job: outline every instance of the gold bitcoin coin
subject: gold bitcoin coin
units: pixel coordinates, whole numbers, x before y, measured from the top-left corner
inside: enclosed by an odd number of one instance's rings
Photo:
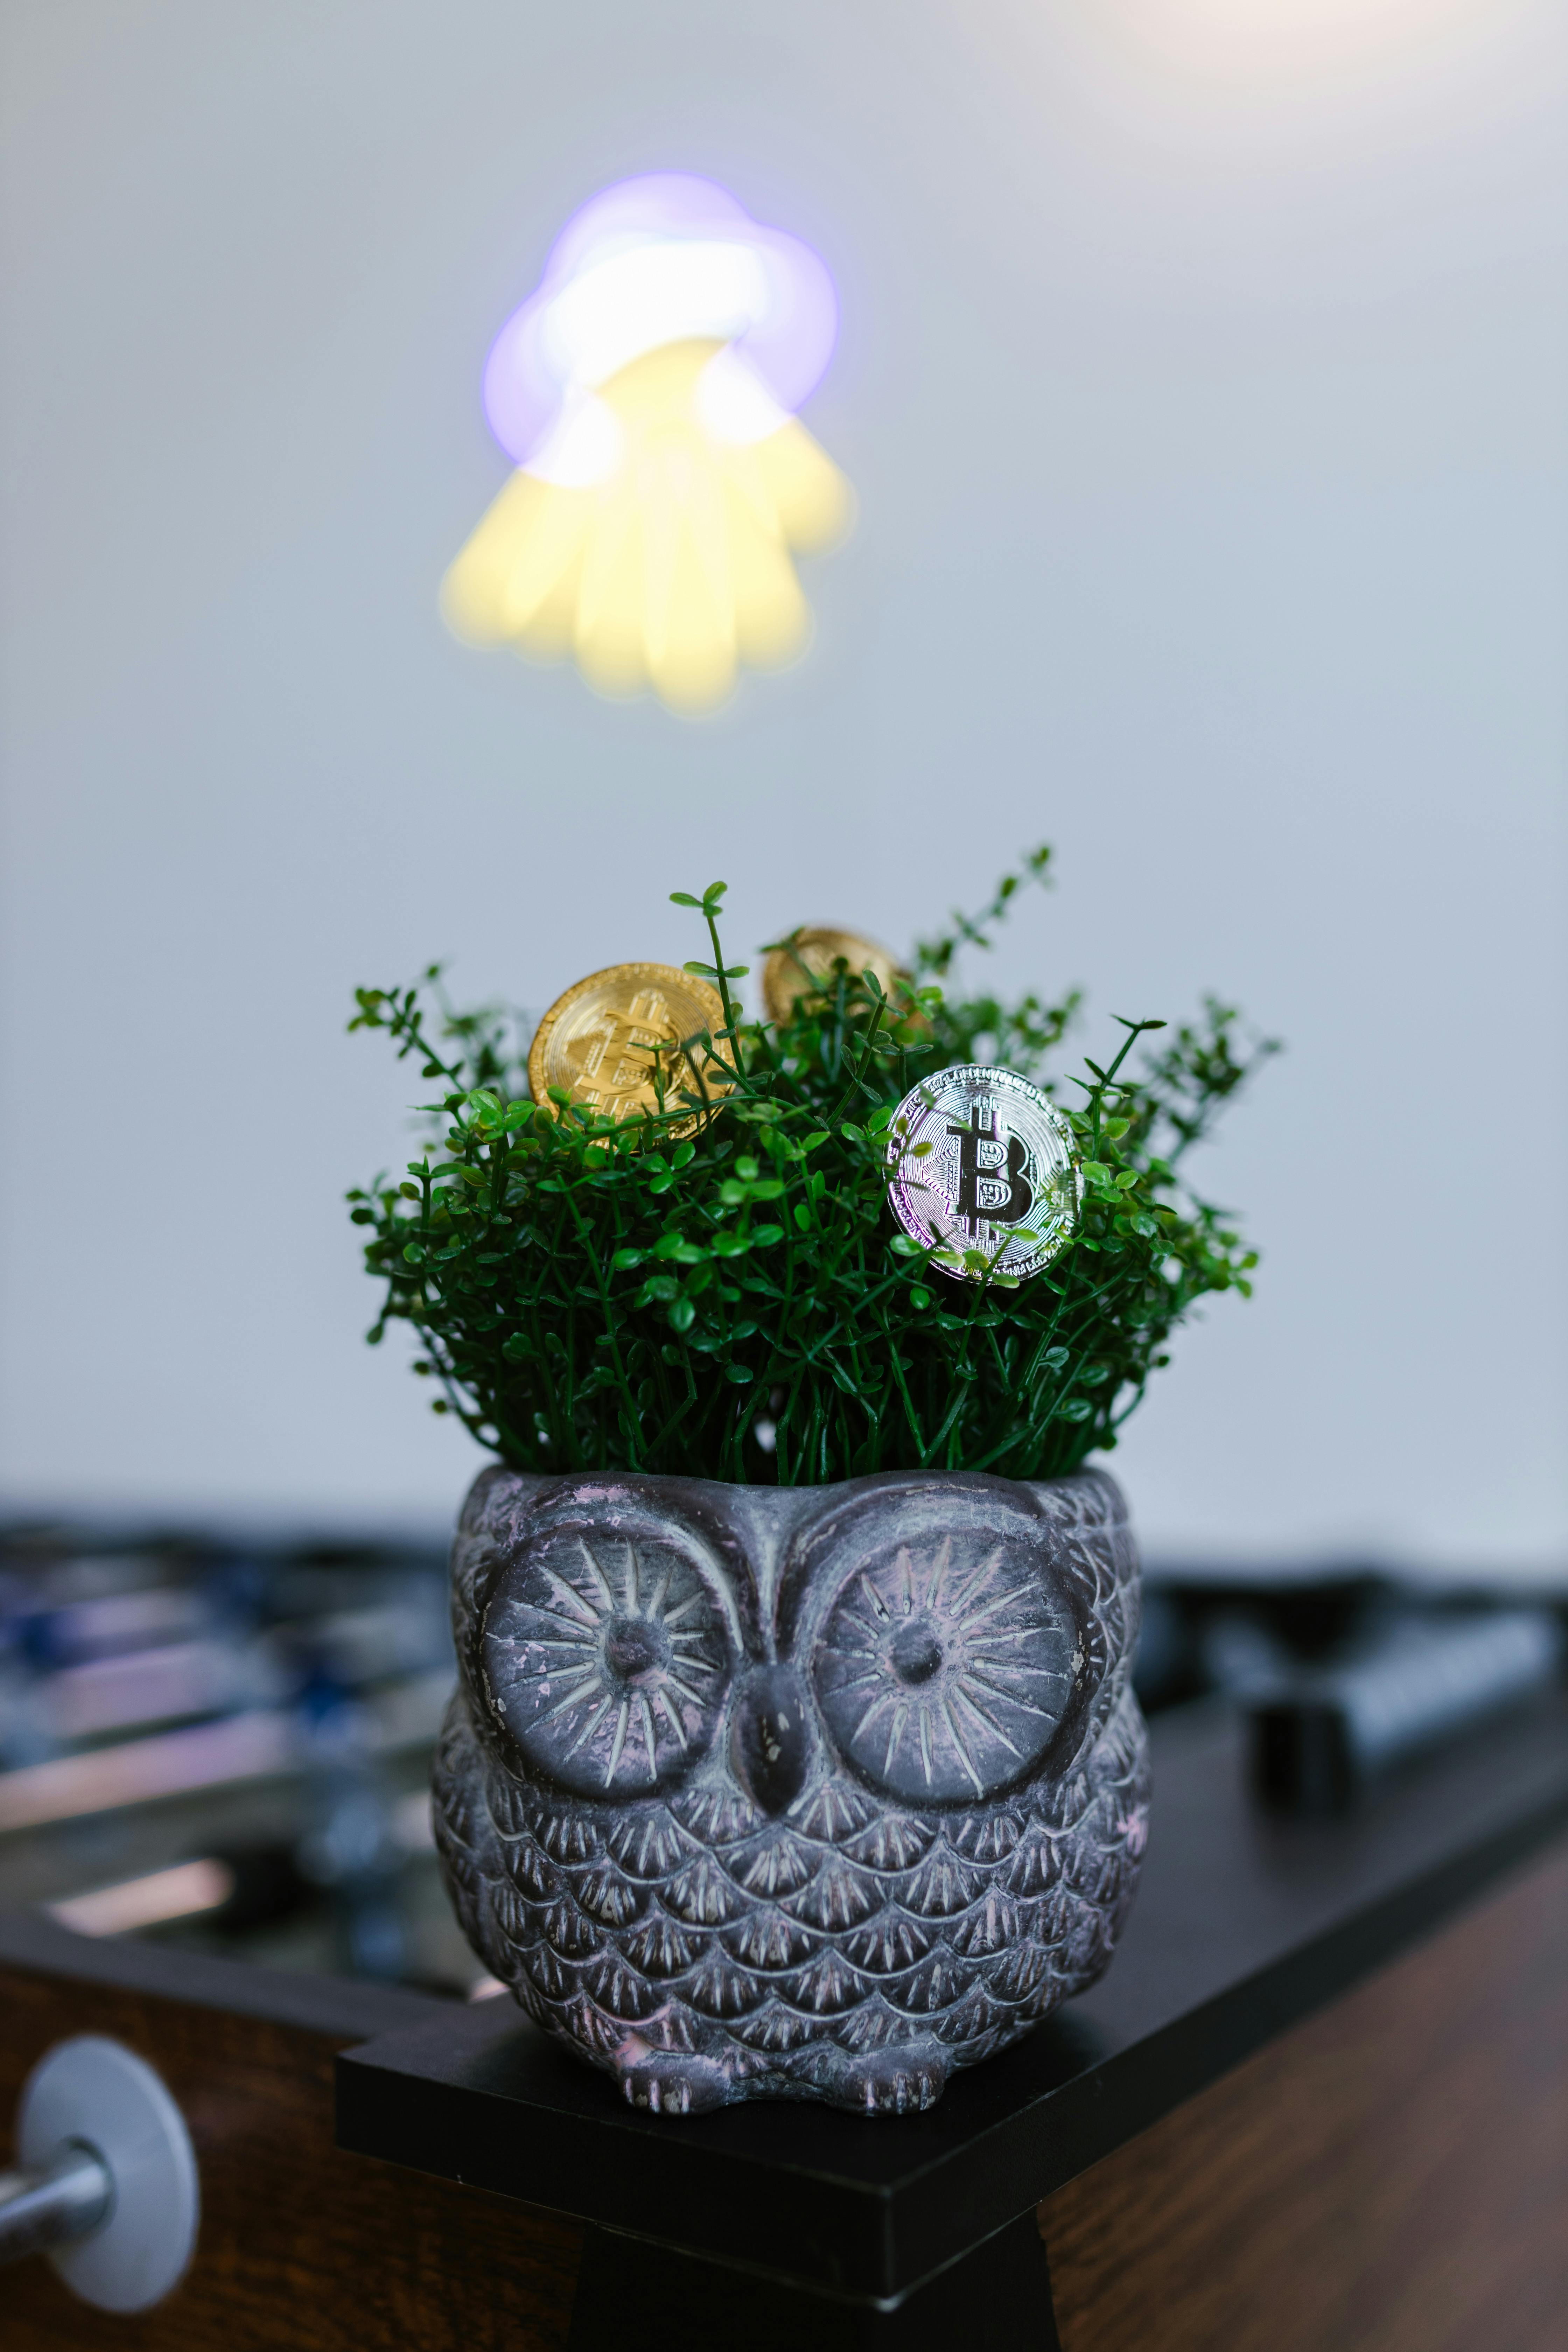
[[[689,1115],[670,1134],[688,1132],[702,1116],[687,1099],[693,1095],[715,1101],[732,1087],[700,1044],[683,1053],[681,1045],[704,1031],[716,1034],[723,1027],[723,1003],[715,987],[677,968],[647,961],[610,966],[578,982],[554,1003],[539,1025],[529,1053],[529,1083],[535,1102],[552,1109],[549,1088],[563,1088],[575,1103],[616,1121],[659,1110],[657,1067],[667,1110],[686,1110]]]
[[[790,1020],[797,999],[831,978],[836,960],[843,958],[852,977],[869,968],[886,993],[889,994],[909,977],[888,950],[862,936],[830,926],[802,926],[769,955],[763,969],[762,986],[766,1016],[777,1024]]]

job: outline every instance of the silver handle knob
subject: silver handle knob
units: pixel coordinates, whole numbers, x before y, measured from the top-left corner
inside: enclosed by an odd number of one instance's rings
[[[97,2229],[108,2217],[113,2200],[113,2180],[106,2166],[92,2149],[79,2145],[68,2148],[50,2164],[0,2173],[0,2263],[75,2241]]]
[[[181,2112],[155,2072],[125,2046],[103,2037],[86,2034],[58,2044],[36,2066],[23,2089],[16,2126],[17,2168],[0,2175],[0,2263],[41,2252],[79,2297],[103,2310],[141,2311],[162,2298],[182,2277],[194,2252],[199,2212],[199,2185],[195,2154]]]

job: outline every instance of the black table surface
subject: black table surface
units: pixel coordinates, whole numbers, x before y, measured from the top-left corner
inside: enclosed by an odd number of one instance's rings
[[[922,2116],[871,2119],[806,2104],[761,2102],[680,2120],[632,2111],[611,2080],[559,2048],[500,1999],[384,2032],[338,2060],[339,2145],[821,2291],[884,2305],[898,2300],[1288,2028],[1346,1990],[1568,1829],[1568,1700],[1554,1696],[1393,1782],[1346,1822],[1310,1825],[1267,1819],[1247,1795],[1240,1723],[1207,1703],[1158,1718],[1152,1727],[1155,1804],[1144,1879],[1109,1975],[1007,2053],[953,2077],[936,2107]]]

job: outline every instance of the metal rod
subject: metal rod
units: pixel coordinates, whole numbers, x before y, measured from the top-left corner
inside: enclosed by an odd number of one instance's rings
[[[108,2218],[114,2198],[113,2179],[98,2154],[82,2143],[71,2143],[47,2165],[0,2172],[0,2264],[87,2236]]]

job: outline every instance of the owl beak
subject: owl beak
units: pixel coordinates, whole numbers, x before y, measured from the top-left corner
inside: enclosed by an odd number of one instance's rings
[[[757,1669],[743,1687],[736,1707],[731,1732],[731,1759],[735,1773],[755,1803],[770,1815],[783,1814],[798,1796],[805,1778],[810,1755],[805,1705],[798,1680],[789,1666],[773,1665]]]

